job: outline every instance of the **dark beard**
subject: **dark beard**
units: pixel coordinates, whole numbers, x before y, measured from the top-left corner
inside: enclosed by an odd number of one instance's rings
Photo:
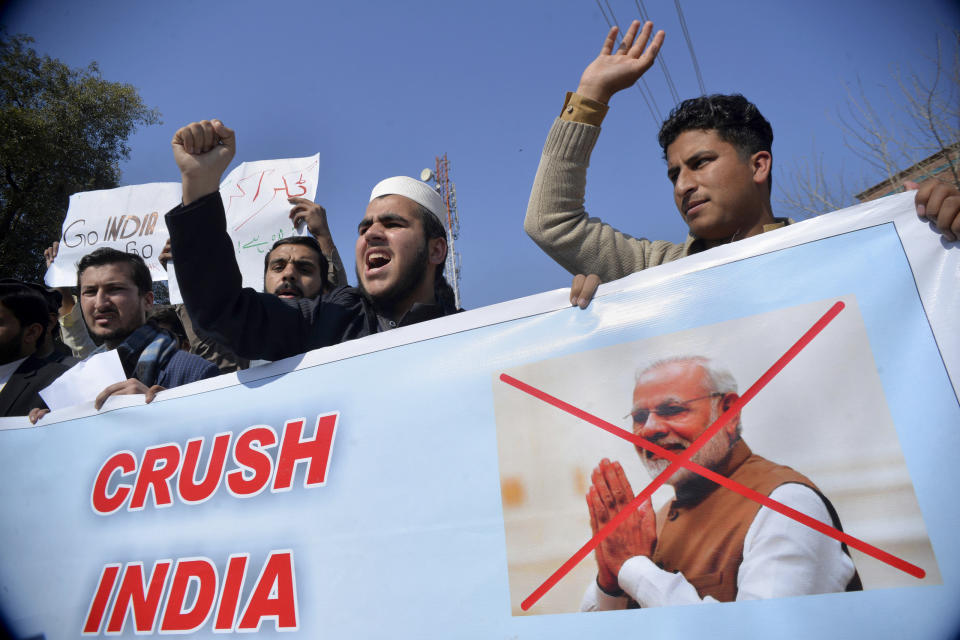
[[[366,298],[370,300],[379,312],[389,316],[395,306],[420,286],[425,278],[429,264],[426,240],[418,250],[413,262],[406,271],[402,273],[395,286],[389,291],[377,297],[370,295],[366,290],[360,277],[360,264],[355,267],[357,277],[358,287]]]
[[[23,335],[23,329],[9,341],[0,345],[0,365],[7,364],[21,358],[21,351]]]

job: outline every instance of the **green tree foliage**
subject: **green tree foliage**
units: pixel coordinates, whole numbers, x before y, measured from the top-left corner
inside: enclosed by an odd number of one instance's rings
[[[95,62],[82,69],[73,69],[59,60],[40,55],[29,46],[34,40],[26,35],[0,36],[0,276],[39,281],[45,269],[43,250],[58,238],[67,209],[69,196],[75,192],[116,187],[120,177],[119,161],[129,158],[128,138],[137,126],[160,123],[159,112],[146,106],[133,85],[105,81]]]

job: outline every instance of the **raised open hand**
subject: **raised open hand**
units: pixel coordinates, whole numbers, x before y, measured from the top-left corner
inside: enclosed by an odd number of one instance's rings
[[[658,31],[648,45],[653,28],[653,22],[646,22],[640,30],[640,21],[635,20],[631,24],[626,33],[620,46],[614,52],[614,45],[619,27],[613,26],[608,33],[599,56],[587,66],[581,77],[577,93],[583,96],[607,104],[614,93],[631,86],[651,67],[662,45],[665,35],[663,31]]]

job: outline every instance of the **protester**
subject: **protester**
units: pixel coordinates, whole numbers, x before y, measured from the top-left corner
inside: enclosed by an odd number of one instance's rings
[[[0,283],[22,284],[28,287],[42,297],[47,305],[48,313],[48,320],[45,332],[37,346],[34,356],[49,362],[57,362],[70,367],[77,363],[78,359],[70,355],[69,350],[63,344],[58,344],[56,337],[59,330],[59,310],[62,306],[62,295],[60,291],[49,289],[42,285],[34,283],[26,283],[10,278],[2,278]]]
[[[333,289],[328,280],[328,262],[318,243],[314,238],[306,236],[292,236],[276,241],[269,252],[265,255],[264,266],[264,292],[286,299],[315,298]]]
[[[47,408],[38,393],[67,370],[67,366],[57,362],[50,362],[36,356],[37,345],[42,343],[49,323],[49,315],[47,301],[29,286],[21,282],[9,280],[0,283],[0,417],[27,415],[33,409]]]
[[[143,394],[147,403],[152,401],[157,392],[217,375],[217,368],[202,358],[180,350],[177,337],[146,318],[153,304],[152,280],[149,270],[141,257],[104,247],[85,255],[77,264],[79,301],[88,331],[101,345],[91,355],[116,349],[128,380],[108,386],[95,398],[95,407],[98,411],[110,395]],[[30,414],[33,422],[44,414]]]
[[[727,489],[685,467],[675,472],[666,482],[674,487],[677,496],[655,515],[649,498],[597,546],[598,579],[588,587],[581,608],[585,610],[623,609],[634,603],[646,607],[791,596],[862,589],[853,561],[839,541]],[[639,372],[633,394],[633,433],[679,456],[738,400],[735,380],[730,373],[703,357],[681,357],[658,362]],[[786,506],[840,529],[840,520],[830,502],[809,479],[794,470],[754,455],[742,439],[739,413],[693,454],[692,461]],[[620,464],[605,459],[595,468],[586,502],[594,535],[635,498]],[[638,446],[637,451],[652,478],[661,474],[672,462]]]
[[[183,202],[166,215],[181,293],[192,318],[201,329],[224,337],[228,345],[243,357],[275,360],[385,330],[443,316],[456,311],[450,289],[442,277],[447,248],[445,231],[439,217],[444,207],[438,194],[429,185],[405,176],[386,179],[374,187],[366,213],[360,223],[355,252],[359,288],[338,287],[325,296],[287,300],[241,287],[241,278],[230,239],[226,233],[223,206],[218,190],[222,174],[235,154],[235,133],[216,120],[196,122],[177,130],[171,144],[183,180]]]
[[[327,230],[327,248],[331,247],[336,266],[331,266],[318,240],[308,236],[292,236],[276,241],[264,258],[264,292],[284,299],[315,298],[333,289],[328,279],[331,273],[345,282],[343,266]],[[213,336],[197,330],[184,304],[176,304],[174,309],[188,338],[190,351],[216,364],[221,373],[225,373],[248,368],[251,364],[250,360],[238,356],[228,347],[222,344]],[[166,269],[168,262],[174,260],[169,240],[159,256],[159,260]],[[302,214],[305,205],[298,203],[291,212],[291,219]],[[304,200],[297,197],[289,200]],[[293,223],[300,223],[300,218]],[[321,209],[318,204],[313,207]]]
[[[620,46],[613,50],[618,28],[610,29],[599,56],[584,69],[576,93],[568,93],[561,115],[550,130],[532,190],[524,226],[529,236],[552,258],[577,277],[571,292],[571,303],[585,308],[599,283],[615,280],[631,273],[790,224],[791,220],[774,217],[770,200],[773,129],[755,106],[740,95],[709,95],[682,101],[664,122],[658,136],[667,164],[667,175],[673,185],[675,203],[690,231],[684,243],[631,237],[588,215],[584,207],[587,167],[612,95],[634,85],[652,65],[665,37],[661,30],[650,40],[653,24],[633,21]],[[922,185],[909,184],[918,190],[916,201],[918,215],[929,220],[952,242],[960,233],[960,190],[930,179]]]
[[[91,335],[103,343],[94,353],[117,349],[129,380],[111,386],[98,396],[96,404],[98,410],[107,397],[114,394],[147,394],[149,402],[157,391],[178,386],[217,375],[216,367],[201,358],[179,350],[176,337],[145,318],[153,303],[152,280],[148,269],[140,256],[102,247],[80,259],[77,267],[80,302],[86,325]]]

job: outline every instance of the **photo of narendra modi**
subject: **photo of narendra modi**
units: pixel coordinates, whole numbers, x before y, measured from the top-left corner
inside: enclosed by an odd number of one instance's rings
[[[941,577],[899,441],[907,432],[893,423],[856,298],[850,294],[637,341],[613,345],[513,367],[505,374],[643,439],[644,446],[628,441],[505,383],[493,384],[511,609],[514,615],[601,611],[789,597],[942,583]],[[682,466],[668,472],[662,485],[636,508],[588,555],[526,609],[520,605],[671,463],[670,456],[682,455],[726,410],[740,406],[693,455],[691,460],[719,480]],[[837,316],[746,404],[738,405],[739,398],[838,301],[843,307]],[[922,570],[922,578],[839,540],[769,506],[769,500],[814,519]]]

